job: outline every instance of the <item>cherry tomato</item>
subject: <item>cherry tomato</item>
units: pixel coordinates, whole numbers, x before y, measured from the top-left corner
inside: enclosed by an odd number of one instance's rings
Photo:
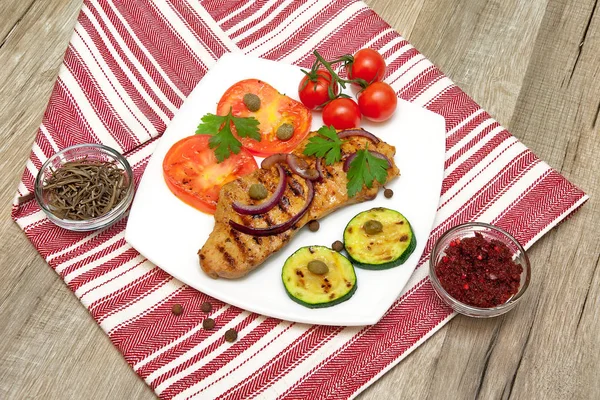
[[[324,107],[322,116],[324,124],[327,126],[332,126],[337,129],[346,129],[359,127],[361,119],[361,113],[356,102],[348,98],[338,98],[333,100]]]
[[[252,172],[258,168],[257,164],[253,156],[247,151],[243,149],[237,154],[233,154],[222,162],[218,164],[213,150],[208,147],[210,135],[194,135],[183,139],[174,144],[167,153],[163,161],[163,175],[167,185],[174,195],[189,205],[201,211],[212,214],[215,212],[221,187],[227,183]]]
[[[299,85],[298,92],[301,102],[310,109],[320,109],[329,99],[328,88],[331,83],[332,77],[328,70],[320,69],[315,72],[315,76],[305,75]],[[334,88],[334,93],[336,96],[339,92],[339,85],[335,81]]]
[[[386,66],[385,61],[381,55],[376,51],[370,48],[366,48],[358,51],[354,56],[354,60],[348,69],[348,77],[351,79],[360,78],[364,80],[368,83],[376,82],[382,80],[386,70]]]
[[[251,138],[239,138],[243,146],[253,154],[260,156],[266,156],[276,153],[287,153],[294,149],[308,134],[311,123],[311,111],[301,103],[289,97],[279,93],[275,88],[263,81],[255,79],[247,79],[238,82],[231,86],[223,95],[218,103],[217,110],[217,115],[227,115],[231,108],[233,116],[240,117],[255,117],[259,122],[261,141],[257,141]],[[260,108],[256,111],[250,111],[243,100],[244,95],[249,93],[257,95],[260,100]],[[282,124],[291,124],[293,128],[293,133],[291,138],[287,140],[280,140],[277,136],[277,131]],[[231,131],[236,134],[234,126]]]
[[[372,121],[379,122],[384,121],[390,118],[394,112],[397,106],[397,95],[389,84],[382,82],[374,82],[358,94],[358,105],[361,113],[368,119]]]

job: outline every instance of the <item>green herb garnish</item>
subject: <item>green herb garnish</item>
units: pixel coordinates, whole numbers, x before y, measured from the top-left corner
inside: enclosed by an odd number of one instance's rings
[[[331,165],[341,160],[341,148],[343,141],[338,136],[336,130],[332,127],[323,126],[317,131],[318,135],[311,137],[303,152],[307,156],[325,157],[325,161],[327,165]]]
[[[220,116],[209,113],[205,115],[201,118],[202,123],[197,126],[196,134],[207,134],[212,135],[209,141],[209,147],[214,150],[216,158],[219,163],[228,158],[232,153],[237,154],[241,151],[242,144],[233,134],[231,130],[231,123],[235,126],[237,135],[242,138],[249,137],[258,141],[262,141],[258,127],[259,121],[253,117],[234,117],[230,108],[229,113],[225,116]]]
[[[348,197],[354,197],[360,190],[361,192],[364,184],[367,188],[371,188],[375,179],[382,184],[386,183],[388,165],[387,161],[374,156],[366,149],[357,150],[356,156],[350,164],[347,174],[348,181],[347,186]]]

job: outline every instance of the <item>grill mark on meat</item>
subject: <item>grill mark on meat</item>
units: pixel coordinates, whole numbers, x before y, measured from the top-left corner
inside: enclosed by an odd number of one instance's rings
[[[230,255],[222,246],[217,246],[217,250],[223,255],[223,257],[231,267],[235,267],[235,258]]]
[[[291,205],[288,197],[284,195],[280,200],[278,204],[278,208],[280,211],[282,215],[282,217],[285,216],[285,220],[292,218],[294,213],[289,209]]]
[[[292,178],[289,181],[289,182],[288,186],[295,196],[303,196],[304,194],[304,188],[296,179]]]
[[[243,243],[240,237],[240,233],[236,230],[232,228],[230,230],[230,234],[232,237],[238,248],[238,250],[242,256],[246,256],[249,252],[249,248]]]
[[[265,213],[267,214],[262,214],[266,223],[267,223],[267,226],[270,227],[274,225],[275,225],[274,221],[272,220],[270,215],[268,214],[270,213]]]
[[[288,214],[288,207],[286,206],[280,201],[278,204],[278,208],[282,213],[287,214]]]
[[[286,196],[284,194],[280,200],[279,205],[280,210],[288,212],[287,211],[289,210],[290,204],[289,198]]]

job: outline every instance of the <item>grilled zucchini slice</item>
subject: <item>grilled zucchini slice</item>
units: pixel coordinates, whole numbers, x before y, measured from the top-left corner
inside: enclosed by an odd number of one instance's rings
[[[346,301],[354,294],[357,288],[357,280],[353,265],[346,257],[324,246],[308,246],[299,249],[287,259],[282,269],[282,280],[286,291],[292,300],[304,306],[311,308],[318,308],[329,307]],[[313,268],[315,264],[325,263],[327,272]],[[309,265],[313,261],[313,266],[309,269]],[[311,272],[312,270],[319,273]]]
[[[400,212],[385,208],[374,208],[358,214],[349,222],[344,231],[344,244],[351,261],[358,267],[375,270],[389,269],[404,263],[414,251],[416,244],[414,233],[409,222]]]

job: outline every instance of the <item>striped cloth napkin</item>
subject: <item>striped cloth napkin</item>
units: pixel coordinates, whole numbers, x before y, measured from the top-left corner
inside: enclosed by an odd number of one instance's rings
[[[447,229],[465,221],[487,221],[508,230],[527,247],[584,203],[588,197],[538,158],[492,118],[364,3],[350,0],[261,0],[257,2],[202,0],[86,0],[80,14],[15,199],[12,216],[50,266],[57,271],[134,369],[161,398],[283,398],[306,399],[349,398],[358,394],[451,319],[454,313],[437,298],[427,277],[427,263],[433,242]],[[418,267],[405,290],[377,325],[351,328],[302,325],[260,316],[219,302],[179,282],[137,253],[124,240],[125,219],[105,230],[88,233],[69,232],[52,225],[31,198],[35,177],[43,161],[62,148],[82,142],[103,143],[127,155],[138,182],[160,135],[192,89],[221,55],[227,52],[240,52],[309,68],[314,48],[329,59],[344,53],[353,53],[363,47],[373,47],[383,54],[389,67],[386,78],[400,97],[445,116],[447,129],[445,175],[436,222]],[[208,331],[201,328],[204,315],[199,305],[210,300],[218,329]],[[224,341],[224,332],[231,327],[239,331],[239,338],[233,345]],[[183,304],[184,314],[175,317],[170,310],[174,303]]]

